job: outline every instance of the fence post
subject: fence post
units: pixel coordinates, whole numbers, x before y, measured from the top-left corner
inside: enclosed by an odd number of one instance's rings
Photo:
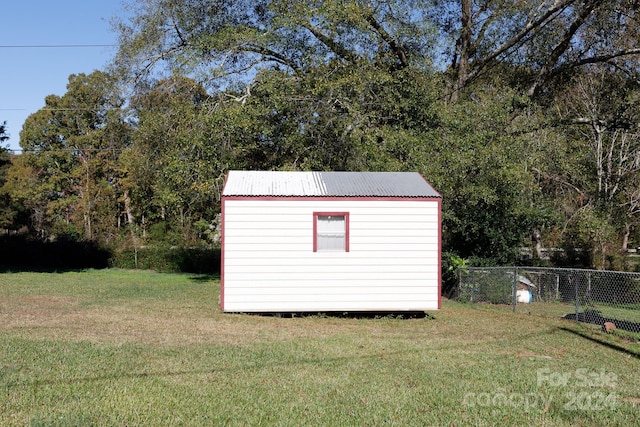
[[[474,299],[475,287],[475,269],[472,269],[471,272],[471,288],[470,302],[474,303]]]
[[[579,322],[579,293],[578,280],[574,280],[575,297],[575,302],[576,318],[576,322]],[[574,278],[572,273],[571,272],[569,276],[570,282],[572,278]]]
[[[513,312],[516,312],[517,300],[517,293],[518,273],[518,267],[514,267],[514,278],[512,288],[512,294]]]

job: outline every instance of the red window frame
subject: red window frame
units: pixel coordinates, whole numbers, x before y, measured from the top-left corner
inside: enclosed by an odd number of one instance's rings
[[[345,245],[344,252],[350,252],[350,223],[349,212],[313,212],[313,252],[318,252],[317,240],[318,238],[318,217],[323,216],[343,216],[345,219]]]

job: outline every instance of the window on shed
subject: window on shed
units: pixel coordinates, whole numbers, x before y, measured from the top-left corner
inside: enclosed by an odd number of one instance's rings
[[[321,213],[314,213],[314,252],[335,251],[349,252],[349,214],[344,212],[336,213]]]

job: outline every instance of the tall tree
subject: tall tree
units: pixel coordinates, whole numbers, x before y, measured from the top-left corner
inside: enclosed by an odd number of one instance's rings
[[[200,145],[209,143],[199,135],[203,126],[201,110],[207,107],[208,96],[204,89],[192,79],[175,76],[160,81],[148,88],[141,88],[131,102],[137,125],[133,136],[133,145],[127,150],[123,159],[127,164],[131,192],[132,212],[145,235],[148,228],[156,224],[164,228],[157,238],[169,240],[173,245],[190,240],[190,225],[204,214],[198,209],[212,200],[206,195],[209,189],[205,182],[209,169],[218,167],[219,161],[210,150],[203,150]]]
[[[70,75],[67,91],[63,96],[50,95],[45,100],[45,107],[28,117],[22,130],[20,143],[23,149],[24,164],[35,180],[24,175],[23,192],[32,193],[29,202],[36,211],[44,211],[43,222],[36,221],[36,227],[40,233],[57,235],[64,234],[107,242],[116,235],[118,218],[122,209],[118,206],[119,190],[118,185],[120,177],[115,163],[121,151],[128,143],[128,129],[120,109],[125,101],[117,94],[113,79],[106,73],[97,71],[89,75]]]
[[[334,0],[293,2],[278,0],[242,1],[218,0],[213,1],[197,0],[178,2],[171,0],[134,0],[129,4],[134,12],[131,20],[117,22],[120,39],[120,49],[117,61],[121,68],[138,77],[159,70],[155,66],[161,63],[171,69],[179,68],[185,71],[202,71],[207,79],[234,75],[248,80],[258,69],[278,67],[293,73],[304,73],[306,69],[334,60],[354,64],[360,61],[383,61],[398,67],[429,62],[423,54],[435,42],[434,32],[419,9],[428,1],[410,2],[404,0],[363,2],[355,1],[346,2]]]
[[[488,262],[513,263],[518,255],[518,248],[526,246],[532,231],[552,224],[553,220],[533,172],[543,162],[540,124],[542,120],[534,105],[527,105],[527,99],[518,94],[517,89],[508,87],[497,78],[493,80],[485,79],[455,103],[444,105],[440,110],[438,127],[425,147],[423,170],[443,196],[443,242],[445,249],[465,258],[484,259]]]
[[[548,82],[573,70],[590,64],[611,62],[630,70],[637,70],[640,51],[638,44],[640,26],[637,2],[613,0],[532,0],[519,2],[505,1],[490,1],[456,0],[442,2],[441,13],[435,18],[456,45],[447,49],[451,54],[452,92],[454,96],[476,78],[492,69],[498,63],[504,62],[523,67],[526,73],[527,94],[534,95]]]
[[[12,228],[16,213],[12,206],[11,199],[6,189],[3,188],[7,180],[8,171],[11,165],[11,157],[9,151],[5,148],[0,146],[0,228]],[[0,144],[3,143],[9,139],[6,122],[0,122]]]
[[[9,136],[7,130],[7,125],[6,121],[2,121],[4,122],[0,122],[0,143],[3,143],[9,139]]]
[[[123,68],[138,76],[157,71],[156,65],[163,62],[168,68],[202,72],[207,79],[238,74],[248,82],[258,68],[280,67],[299,75],[310,67],[336,60],[347,63],[373,62],[386,63],[398,68],[410,65],[421,67],[435,66],[448,69],[451,81],[451,96],[455,96],[471,82],[502,62],[521,67],[523,89],[532,95],[540,91],[549,81],[588,64],[611,62],[622,68],[636,70],[638,63],[639,48],[638,3],[630,0],[577,0],[475,1],[471,0],[419,1],[301,1],[263,0],[256,2],[220,0],[212,1],[132,0],[130,6],[134,12],[130,21],[119,21],[120,47],[118,62]]]
[[[561,113],[561,118],[566,125],[566,134],[571,144],[583,148],[573,160],[573,173],[568,169],[565,181],[572,183],[574,194],[579,194],[581,202],[572,214],[578,220],[580,211],[588,212],[589,218],[599,218],[598,222],[590,221],[575,222],[596,229],[611,229],[606,242],[593,247],[598,259],[602,260],[608,253],[616,252],[614,247],[626,252],[630,236],[639,225],[640,147],[640,134],[638,130],[640,99],[640,87],[635,79],[631,79],[613,67],[593,66],[571,79],[561,98],[557,98],[555,111]]]
[[[632,75],[637,71],[638,2],[609,0],[441,1],[280,1],[130,0],[131,20],[119,21],[120,47],[116,63],[127,77],[135,77],[140,96],[149,96],[138,109],[139,127],[133,149],[140,149],[138,160],[154,166],[149,192],[161,213],[194,220],[201,214],[207,188],[216,188],[225,168],[420,170],[430,177],[445,197],[447,244],[461,254],[506,260],[531,232],[540,248],[542,231],[559,217],[569,218],[591,191],[568,177],[574,165],[589,177],[589,162],[576,162],[588,152],[588,144],[559,144],[568,124],[548,126],[538,111],[572,90],[574,79],[596,64],[606,64]],[[177,75],[188,75],[209,91],[207,100],[197,105],[164,88]],[[615,193],[635,206],[630,184]],[[166,94],[164,110],[152,106],[153,93]],[[561,204],[542,194],[541,187],[563,196]],[[600,210],[583,223],[596,224]],[[156,160],[145,155],[158,152]]]

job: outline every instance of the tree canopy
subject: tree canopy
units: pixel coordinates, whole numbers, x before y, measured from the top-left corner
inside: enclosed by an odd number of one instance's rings
[[[28,211],[28,232],[49,240],[64,236],[110,244],[215,245],[220,193],[228,169],[341,170],[413,170],[421,172],[443,195],[444,248],[452,254],[485,262],[513,262],[530,246],[534,259],[542,256],[541,246],[565,248],[567,264],[579,262],[568,254],[581,250],[588,266],[628,268],[622,261],[627,248],[639,242],[640,185],[640,146],[638,142],[638,2],[557,0],[496,1],[448,0],[323,1],[129,0],[127,17],[113,22],[119,37],[119,51],[108,70],[70,76],[66,94],[46,97],[44,108],[30,116],[20,133],[23,150],[7,172],[3,191]]]
[[[245,81],[250,80],[259,69],[279,67],[301,76],[319,65],[336,61],[346,65],[373,63],[396,69],[412,66],[424,70],[434,68],[446,72],[451,95],[455,95],[483,74],[494,72],[499,64],[509,64],[520,69],[520,83],[531,96],[577,69],[593,64],[608,63],[632,75],[636,74],[640,50],[637,46],[639,26],[636,2],[612,0],[534,0],[518,2],[457,0],[433,1],[303,1],[294,3],[277,0],[252,1],[198,0],[179,2],[172,0],[134,0],[129,4],[135,15],[131,20],[118,22],[121,48],[117,60],[126,74],[143,77],[163,69],[190,73],[198,71],[203,78],[217,81],[228,76]]]

